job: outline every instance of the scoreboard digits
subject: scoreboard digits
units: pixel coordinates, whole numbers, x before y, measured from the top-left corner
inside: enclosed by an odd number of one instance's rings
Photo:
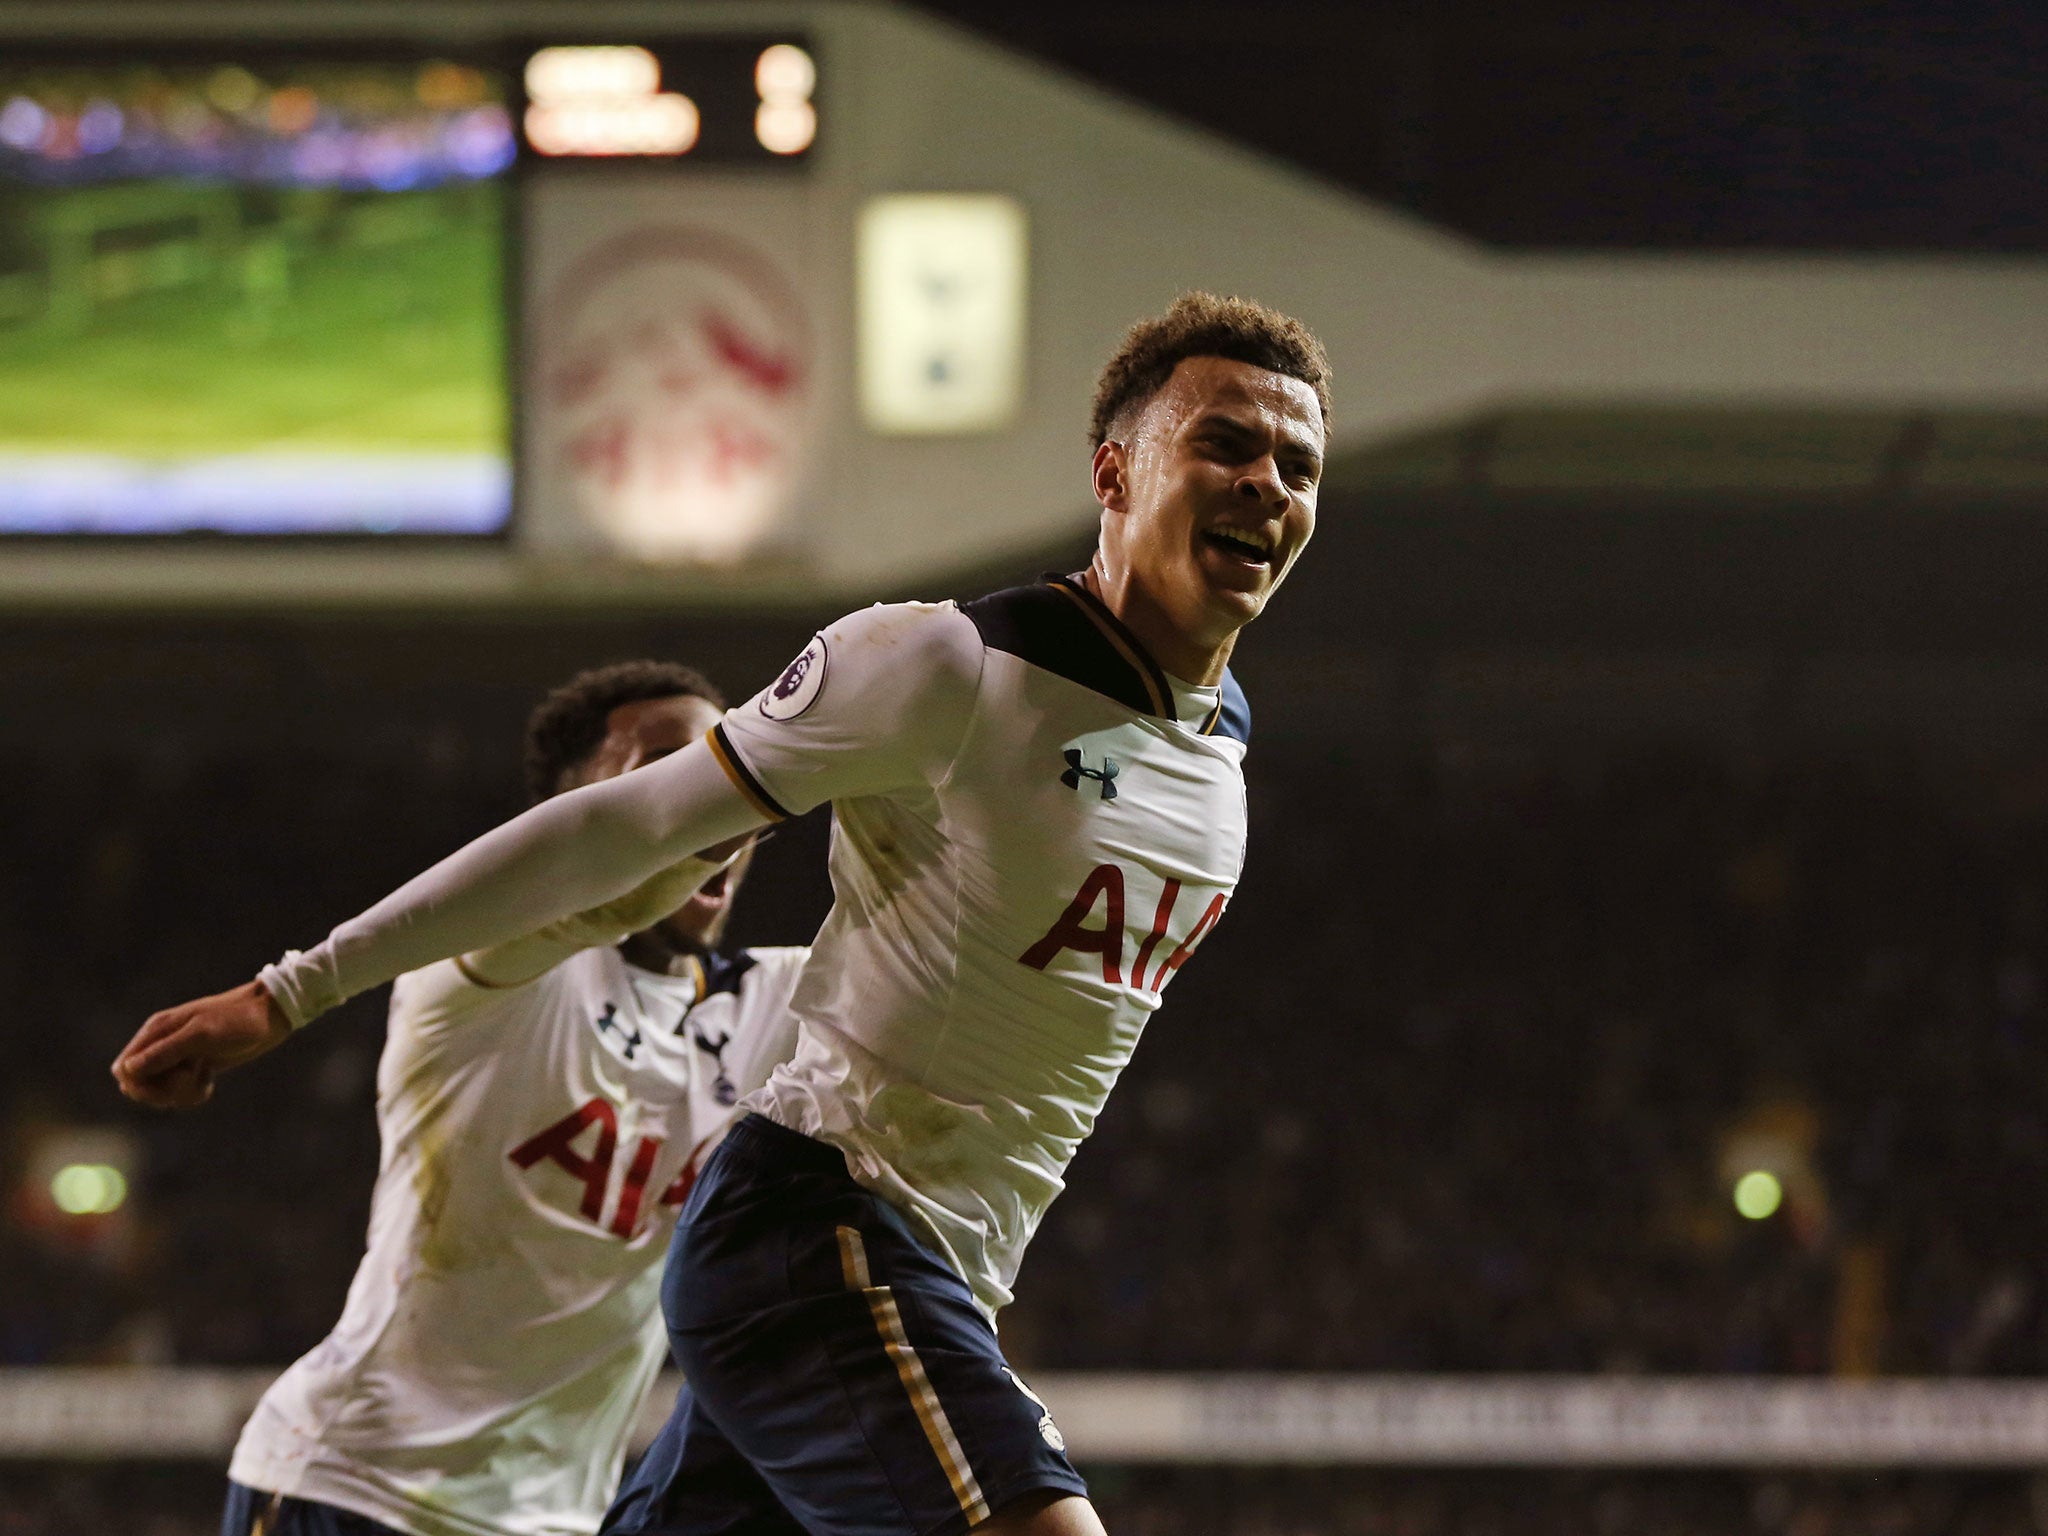
[[[819,129],[816,95],[819,74],[806,38],[789,35],[710,35],[645,44],[614,41],[540,44],[530,49],[520,76],[524,99],[518,104],[523,148],[532,156],[552,161],[579,159],[685,161],[756,165],[802,162],[814,149]]]

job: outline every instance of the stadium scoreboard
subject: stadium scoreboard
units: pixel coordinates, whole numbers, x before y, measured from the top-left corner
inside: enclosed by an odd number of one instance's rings
[[[726,498],[697,518],[708,525],[732,510],[732,492],[778,459],[781,496],[811,360],[800,273],[773,270],[822,135],[817,54],[801,31],[666,36],[552,36],[439,48],[357,42],[14,45],[0,58],[0,537],[277,536],[496,539],[512,525],[516,463],[543,449],[564,456],[578,483],[561,488],[618,534],[664,497]],[[665,389],[669,411],[651,437],[648,411],[619,410],[619,385]],[[670,330],[661,358],[635,357],[621,326]],[[647,284],[670,281],[691,299],[688,313],[660,311]],[[561,406],[567,436],[516,428]],[[701,541],[665,548],[650,553],[717,554]],[[699,206],[688,192],[699,180],[720,190]],[[586,217],[593,199],[626,220]]]
[[[547,159],[678,160],[739,165],[801,162],[817,138],[817,68],[809,45],[800,38],[711,36],[654,47],[631,43],[551,44],[532,49],[518,74],[518,117],[528,151]]]

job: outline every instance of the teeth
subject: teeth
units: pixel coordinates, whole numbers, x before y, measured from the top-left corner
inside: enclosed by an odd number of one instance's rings
[[[1215,536],[1253,552],[1263,558],[1268,555],[1269,550],[1266,542],[1257,536],[1230,529],[1218,528],[1211,531]]]

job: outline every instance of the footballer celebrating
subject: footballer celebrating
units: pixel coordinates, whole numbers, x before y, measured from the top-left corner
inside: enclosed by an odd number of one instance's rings
[[[970,602],[879,606],[829,625],[764,692],[663,763],[552,799],[477,841],[243,987],[152,1016],[114,1066],[127,1093],[175,1104],[341,1000],[404,970],[495,944],[616,898],[665,868],[770,821],[832,803],[834,904],[795,986],[796,1045],[710,1159],[683,1208],[661,1292],[671,1343],[691,1386],[605,1520],[605,1532],[1035,1533],[1101,1532],[1052,1414],[1006,1366],[993,1325],[1028,1243],[1160,997],[1223,914],[1244,861],[1247,707],[1227,667],[1239,630],[1261,612],[1311,537],[1328,424],[1328,364],[1299,322],[1245,301],[1191,293],[1131,332],[1100,378],[1092,418],[1100,542],[1087,570]]]
[[[594,1532],[616,1486],[630,1429],[666,1350],[658,1310],[658,1276],[676,1211],[710,1143],[794,1044],[787,1004],[803,949],[717,950],[750,855],[743,851],[728,867],[686,860],[607,907],[397,978],[377,1086],[382,1152],[366,1250],[337,1328],[265,1393],[235,1449],[223,1536],[544,1536]],[[583,673],[548,696],[527,726],[527,775],[534,800],[631,771],[695,740],[720,717],[722,701],[699,673],[671,664],[639,660]]]

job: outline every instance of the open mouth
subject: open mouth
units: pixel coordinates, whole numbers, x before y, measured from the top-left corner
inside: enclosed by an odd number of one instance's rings
[[[1235,563],[1254,568],[1269,568],[1272,562],[1271,539],[1264,533],[1217,526],[1206,531],[1202,535],[1203,541]]]
[[[727,896],[731,871],[729,867],[720,870],[714,875],[692,896],[691,901],[710,907],[724,906]]]

